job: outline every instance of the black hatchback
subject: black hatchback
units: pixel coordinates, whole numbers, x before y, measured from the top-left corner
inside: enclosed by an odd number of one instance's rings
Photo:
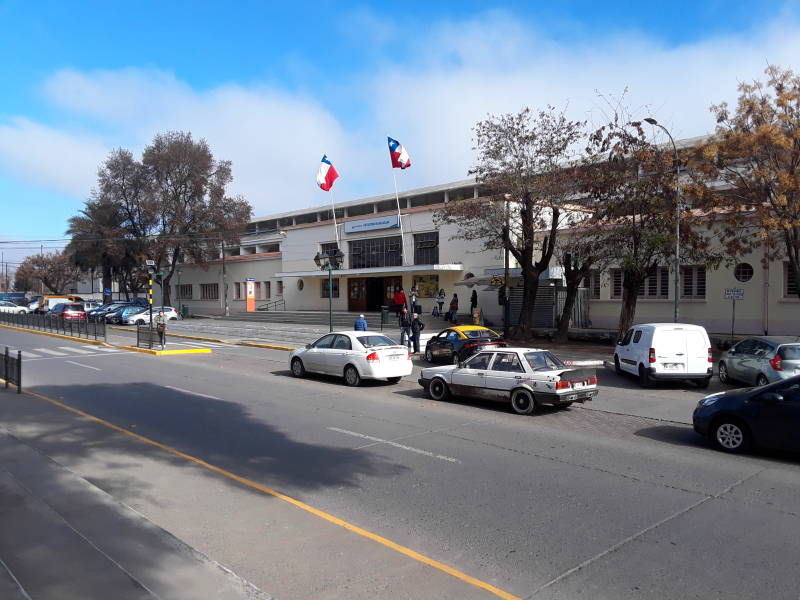
[[[743,452],[754,445],[800,452],[800,375],[763,386],[733,390],[707,396],[699,402],[693,413],[693,423],[695,431],[710,438],[717,447],[726,452]]]

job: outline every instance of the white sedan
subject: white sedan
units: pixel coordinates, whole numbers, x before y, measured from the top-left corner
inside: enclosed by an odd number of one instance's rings
[[[26,308],[28,307],[18,305],[12,302],[6,301],[0,301],[0,312],[4,312],[18,314],[26,314],[30,311]]]
[[[143,307],[142,311],[129,314],[122,318],[123,324],[145,324],[149,323],[150,314],[149,307]],[[180,319],[179,313],[172,307],[164,307],[154,306],[152,313],[154,322],[159,311],[163,310],[165,316],[167,320],[176,320]]]
[[[412,361],[406,346],[400,345],[384,335],[376,332],[347,330],[335,332],[325,335],[313,343],[292,352],[290,356],[290,366],[294,377],[303,377],[306,372],[311,372],[339,376],[343,377],[347,386],[358,386],[362,379],[385,379],[392,383],[398,383],[403,376],[411,375],[412,369]]]

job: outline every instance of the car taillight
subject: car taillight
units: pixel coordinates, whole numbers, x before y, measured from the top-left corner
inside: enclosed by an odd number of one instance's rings
[[[407,353],[407,360],[411,360],[411,354],[408,350]]]
[[[565,389],[569,389],[571,386],[571,382],[567,381],[560,381],[556,382],[556,390]]]
[[[588,378],[587,383],[589,385],[596,385],[598,382],[598,378],[595,376]]]
[[[713,350],[712,348],[708,348],[708,355],[707,359],[709,363],[713,363]]]
[[[649,352],[649,363],[654,363],[656,362],[655,349],[650,347]]]
[[[366,356],[366,360],[370,362],[379,361],[379,357],[376,351],[371,353]]]
[[[774,357],[774,358],[769,361],[772,368],[776,371],[781,371],[782,369],[782,359],[779,354]]]

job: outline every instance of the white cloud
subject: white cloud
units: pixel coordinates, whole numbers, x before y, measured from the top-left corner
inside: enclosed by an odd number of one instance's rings
[[[488,113],[515,111],[524,106],[567,105],[571,118],[600,121],[604,107],[595,90],[618,95],[627,87],[630,107],[656,117],[681,138],[710,132],[714,125],[707,106],[722,100],[735,100],[737,81],[761,77],[767,61],[796,69],[800,51],[800,27],[788,18],[745,34],[710,39],[670,48],[639,33],[592,38],[569,44],[556,42],[531,26],[516,21],[507,14],[492,12],[471,20],[443,22],[404,36],[395,24],[379,24],[369,12],[360,16],[363,23],[372,23],[379,39],[394,31],[394,39],[407,39],[403,47],[385,47],[395,61],[374,59],[378,66],[342,85],[353,106],[367,106],[367,111],[344,122],[326,108],[326,98],[259,85],[225,85],[198,91],[168,72],[130,68],[114,71],[60,71],[47,80],[43,88],[48,100],[71,117],[81,119],[88,133],[41,125],[20,117],[0,126],[0,169],[83,199],[93,183],[96,168],[110,147],[125,146],[139,152],[158,131],[182,129],[207,139],[217,157],[233,160],[235,182],[233,191],[243,193],[260,214],[326,203],[330,197],[314,188],[313,179],[322,152],[328,152],[343,177],[336,187],[337,201],[349,200],[361,194],[392,191],[385,134],[398,138],[412,154],[413,168],[398,175],[401,189],[464,178],[473,160],[471,127]],[[381,44],[373,38],[372,48],[377,52]]]

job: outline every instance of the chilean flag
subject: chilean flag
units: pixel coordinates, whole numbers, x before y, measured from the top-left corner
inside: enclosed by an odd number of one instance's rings
[[[393,168],[405,169],[411,166],[411,160],[409,155],[402,145],[396,140],[388,136],[388,143],[392,165]]]
[[[320,188],[325,191],[329,191],[332,187],[336,179],[340,176],[327,157],[327,155],[323,155],[320,167],[316,179],[316,181]]]

